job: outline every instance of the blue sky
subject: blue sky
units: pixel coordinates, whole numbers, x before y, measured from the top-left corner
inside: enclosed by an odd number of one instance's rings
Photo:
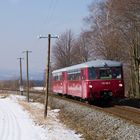
[[[49,32],[53,35],[59,35],[67,29],[71,29],[77,35],[85,25],[83,21],[84,17],[88,16],[88,5],[95,0],[0,0],[0,70],[6,70],[19,71],[19,65],[17,57],[25,57],[25,55],[21,52],[25,50],[30,50],[33,52],[29,56],[29,61],[30,67],[29,65],[30,72],[42,72],[45,68],[46,63],[47,45],[47,39],[38,40],[36,35],[48,35]],[[23,69],[25,72],[25,59],[23,65]]]

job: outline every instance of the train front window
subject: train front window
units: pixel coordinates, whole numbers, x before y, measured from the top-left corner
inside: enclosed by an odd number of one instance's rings
[[[109,68],[100,68],[99,71],[99,75],[100,79],[112,79],[112,70]]]
[[[117,68],[113,68],[112,73],[113,79],[121,79],[122,77],[122,73],[121,75],[122,72],[121,67],[115,67]]]

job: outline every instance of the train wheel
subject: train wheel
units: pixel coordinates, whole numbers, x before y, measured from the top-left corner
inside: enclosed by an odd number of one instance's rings
[[[85,102],[85,100],[81,98],[80,97],[80,102]]]
[[[95,103],[94,102],[94,100],[90,98],[89,100],[88,98],[88,103],[91,104]]]

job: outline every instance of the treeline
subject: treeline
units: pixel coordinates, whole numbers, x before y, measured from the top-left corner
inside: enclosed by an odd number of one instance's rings
[[[15,90],[19,90],[20,82],[20,80],[18,79],[13,79],[11,80],[1,80],[0,83],[0,87],[1,91],[2,89]],[[44,81],[42,80],[30,80],[29,83],[29,88],[34,87],[44,87]],[[23,85],[25,91],[26,89],[26,82],[27,81],[23,80]]]
[[[94,2],[90,4],[89,9],[89,15],[84,18],[85,26],[78,37],[73,34],[72,30],[67,30],[61,34],[59,40],[57,40],[54,46],[52,51],[53,53],[52,57],[53,63],[53,69],[56,69],[87,61],[94,59],[108,59],[115,60],[123,62],[124,66],[124,75],[126,87],[127,95],[135,97],[140,97],[139,73],[140,51],[140,0],[107,0],[96,3]]]

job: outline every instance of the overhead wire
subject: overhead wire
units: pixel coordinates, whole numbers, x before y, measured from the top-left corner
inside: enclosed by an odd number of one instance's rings
[[[46,19],[46,22],[44,22],[48,25],[46,26],[50,26],[53,16],[54,12],[56,8],[56,6],[58,2],[58,0],[50,0],[49,7],[48,6],[48,11]]]

